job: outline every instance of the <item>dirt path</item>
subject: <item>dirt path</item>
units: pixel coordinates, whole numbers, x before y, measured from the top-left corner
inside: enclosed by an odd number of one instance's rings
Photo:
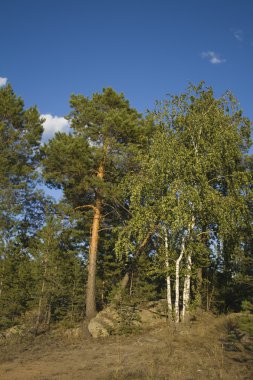
[[[222,323],[211,316],[199,323],[188,326],[182,326],[177,331],[171,327],[162,325],[154,331],[146,332],[136,336],[122,337],[112,337],[100,339],[84,338],[78,340],[43,336],[35,339],[32,345],[30,342],[0,346],[1,352],[0,379],[5,380],[100,380],[147,379],[151,380],[168,379],[176,380],[215,379],[235,380],[240,379],[253,379],[253,357],[252,352],[246,350],[240,345],[227,344],[225,340],[225,332]]]

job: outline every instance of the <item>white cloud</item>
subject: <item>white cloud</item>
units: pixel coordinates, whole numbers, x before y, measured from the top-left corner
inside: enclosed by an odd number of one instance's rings
[[[236,30],[234,30],[232,31],[233,35],[237,41],[242,42],[244,38],[244,34],[242,30],[238,29]]]
[[[226,62],[226,59],[223,59],[219,56],[220,55],[212,51],[206,51],[208,52],[203,52],[201,53],[201,57],[204,59],[208,59],[208,61],[212,64],[220,64]]]
[[[7,78],[3,77],[0,77],[0,87],[5,86],[7,82]]]
[[[64,132],[68,133],[70,129],[70,125],[69,121],[64,118],[65,117],[54,116],[50,114],[42,114],[41,117],[45,120],[43,124],[44,130],[42,138],[42,142],[46,142],[53,137],[56,132]]]

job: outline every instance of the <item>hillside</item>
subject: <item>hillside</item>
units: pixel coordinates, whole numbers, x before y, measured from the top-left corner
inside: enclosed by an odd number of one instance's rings
[[[175,329],[175,326],[168,326],[164,323],[154,330],[146,331],[137,335],[123,336],[111,336],[107,338],[93,339],[87,336],[77,337],[67,337],[54,332],[31,339],[25,338],[21,341],[14,340],[2,343],[1,352],[0,379],[5,380],[58,380],[79,379],[100,380],[147,379],[151,380],[168,379],[188,380],[193,379],[221,379],[228,380],[251,379],[253,374],[253,353],[250,349],[250,340],[233,337],[233,331],[227,332],[233,328],[229,317],[215,317],[209,314],[203,314],[201,318],[188,324],[182,324]]]

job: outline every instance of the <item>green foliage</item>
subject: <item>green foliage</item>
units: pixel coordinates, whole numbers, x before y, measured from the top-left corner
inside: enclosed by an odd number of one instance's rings
[[[246,334],[252,339],[253,335],[253,315],[249,313],[245,312],[244,313],[232,314],[232,315],[228,317],[226,326],[228,331],[230,334],[230,340],[238,340],[238,336],[240,338]],[[251,339],[246,343],[250,343],[249,345],[247,344],[247,349],[252,350],[253,348]]]
[[[104,306],[110,302],[112,292],[117,287],[123,276],[124,263],[117,260],[114,250],[114,246],[116,237],[111,232],[111,230],[105,230],[101,232],[100,248],[98,256],[97,269],[97,276],[96,283],[97,287],[96,298],[98,309],[103,309]]]
[[[97,201],[101,202],[97,264],[97,284],[96,301],[100,310],[112,300],[123,276],[129,273],[129,281],[118,304],[119,326],[117,333],[130,333],[138,327],[138,305],[144,301],[158,299],[165,295],[167,276],[171,278],[172,301],[175,301],[175,267],[184,243],[185,247],[180,265],[180,291],[182,295],[184,281],[189,274],[191,278],[190,290],[192,306],[202,305],[217,312],[246,311],[240,322],[243,329],[250,329],[253,284],[252,227],[253,208],[252,177],[253,159],[248,153],[250,145],[250,120],[244,117],[237,102],[229,92],[217,100],[212,90],[202,82],[197,86],[190,85],[185,93],[157,102],[156,109],[144,117],[131,107],[125,97],[108,88],[90,98],[80,95],[72,95],[70,101],[71,110],[67,118],[71,124],[71,134],[58,133],[47,145],[40,146],[43,122],[36,107],[25,109],[22,99],[16,96],[9,84],[0,90],[0,327],[5,328],[16,323],[29,314],[35,325],[59,322],[66,325],[73,324],[84,316],[85,283],[88,275],[87,270],[92,222]],[[64,201],[56,207],[38,188],[42,166],[45,180],[50,187],[61,188],[64,193]],[[191,257],[191,268],[188,261]]]
[[[11,86],[8,85],[0,89],[0,323],[2,327],[15,323],[18,317],[27,309],[31,296],[31,290],[34,284],[31,273],[31,262],[28,251],[29,240],[43,220],[43,195],[36,190],[38,175],[38,168],[40,157],[40,141],[43,128],[39,113],[36,106],[25,110],[22,99],[16,96]]]
[[[33,274],[37,284],[34,288],[32,307],[38,308],[37,317],[37,323],[48,323],[63,319],[68,319],[71,321],[79,320],[84,310],[84,302],[83,298],[85,274],[84,264],[80,256],[80,249],[78,246],[80,243],[77,238],[74,230],[75,222],[70,219],[58,208],[58,214],[48,216],[45,226],[39,231],[33,242],[31,250],[34,259],[33,266]]]
[[[107,201],[112,201],[112,191],[115,191],[114,186],[126,171],[133,165],[134,155],[146,140],[146,128],[142,119],[135,109],[129,107],[129,103],[123,96],[109,88],[103,90],[102,94],[95,93],[91,99],[80,95],[72,95],[70,101],[72,110],[67,118],[71,121],[72,135],[58,133],[44,148],[44,155],[45,177],[49,184],[56,187],[62,187],[66,196],[74,206],[81,206],[94,203],[96,193],[100,192]],[[98,168],[102,161],[106,172],[104,181],[99,181],[97,177]]]
[[[131,296],[123,292],[121,295],[121,299],[115,303],[115,308],[118,315],[116,328],[110,333],[120,335],[126,335],[136,333],[134,334],[141,332],[140,320],[141,322],[140,316],[138,310],[138,302],[136,303]]]
[[[24,110],[24,104],[21,98],[17,97],[9,84],[7,86],[0,89],[0,226],[2,233],[2,239],[7,240],[13,234],[17,234],[17,229],[20,228],[20,222],[26,219],[27,227],[32,213],[28,213],[29,207],[33,202],[39,204],[40,195],[36,191],[35,186],[38,175],[37,169],[40,157],[40,140],[43,129],[39,114],[37,108],[35,107]]]
[[[175,265],[175,260],[179,257],[182,241],[186,236],[186,253],[191,255],[193,266],[192,270],[205,266],[212,260],[220,260],[219,256],[213,256],[213,245],[218,243],[222,248],[220,266],[217,270],[225,272],[229,257],[237,256],[234,245],[230,251],[226,252],[226,241],[237,240],[237,246],[243,245],[240,235],[248,224],[250,212],[245,194],[250,191],[251,175],[242,165],[243,155],[250,146],[250,121],[243,116],[234,98],[229,92],[219,99],[214,99],[212,88],[205,88],[202,82],[198,87],[191,85],[186,93],[180,96],[172,96],[169,100],[159,104],[157,109],[153,114],[154,123],[157,127],[157,131],[154,135],[147,155],[142,157],[139,173],[135,176],[129,175],[124,181],[130,201],[129,209],[131,216],[124,227],[119,227],[119,239],[116,245],[118,255],[131,256],[135,253],[148,231],[152,231],[153,254],[162,256],[157,263],[165,262],[163,234],[163,228],[167,231],[169,242],[169,269],[172,275]],[[183,278],[186,273],[186,259],[183,258],[183,267],[180,272]],[[234,275],[231,268],[230,279]]]
[[[243,311],[246,312],[253,313],[253,305],[250,301],[246,300],[245,299],[242,303],[242,307],[241,305]]]
[[[246,314],[244,315],[239,317],[238,324],[239,328],[243,331],[247,333],[252,337],[253,337],[253,318],[252,314]]]
[[[118,184],[123,176],[134,167],[135,163],[134,155],[147,140],[148,129],[141,117],[134,108],[130,108],[129,103],[122,94],[118,94],[110,88],[103,90],[102,94],[95,93],[90,99],[81,95],[72,95],[70,101],[71,111],[67,118],[71,121],[72,134],[68,136],[64,134],[57,134],[44,149],[44,174],[47,181],[51,186],[62,188],[65,196],[75,209],[79,209],[85,212],[84,218],[92,231],[95,224],[94,211],[99,213],[99,230],[109,230],[123,219],[127,208],[121,206],[117,198],[119,191]],[[90,251],[95,258],[91,260],[92,266],[88,273],[91,285],[87,287],[87,309],[92,308],[87,313],[94,314],[94,294],[97,251],[101,252],[103,233],[92,232],[92,237],[84,233],[83,240],[90,247]],[[106,279],[102,280],[102,291],[104,295],[103,284]],[[97,249],[98,241],[100,245]]]
[[[31,273],[31,263],[28,256],[25,252],[19,252],[19,246],[16,250],[14,246],[9,246],[8,251],[5,251],[5,257],[1,261],[1,286],[0,309],[0,328],[5,328],[16,324],[22,314],[29,308],[29,304],[34,283]]]

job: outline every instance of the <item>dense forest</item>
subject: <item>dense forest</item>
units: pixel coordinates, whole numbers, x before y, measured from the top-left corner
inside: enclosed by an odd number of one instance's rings
[[[90,97],[78,94],[70,96],[70,111],[66,117],[70,123],[70,134],[58,132],[47,144],[41,141],[44,121],[36,107],[26,108],[22,99],[17,96],[9,84],[0,89],[0,329],[6,329],[30,319],[35,327],[48,326],[54,323],[71,324],[85,319],[90,320],[107,305],[120,299],[130,306],[135,306],[143,302],[166,299],[167,317],[177,323],[185,321],[191,311],[199,307],[217,313],[246,310],[253,313],[253,239],[252,235],[253,199],[252,178],[253,160],[249,152],[251,145],[251,122],[243,113],[237,101],[229,91],[217,99],[212,89],[203,82],[196,86],[190,85],[181,96],[168,96],[143,115],[131,107],[124,95],[108,87]],[[50,195],[48,188],[62,189],[62,199],[57,203]]]

